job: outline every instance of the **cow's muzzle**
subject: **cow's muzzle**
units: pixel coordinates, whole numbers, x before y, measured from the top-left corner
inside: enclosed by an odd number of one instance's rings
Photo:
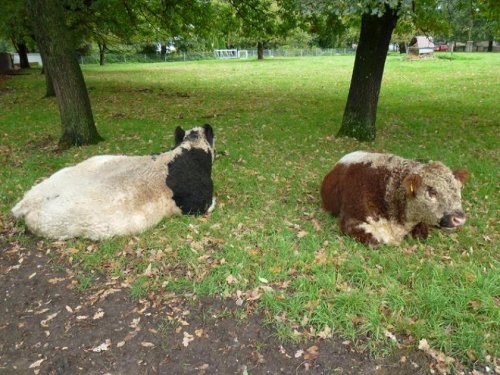
[[[453,228],[464,225],[465,221],[466,221],[464,212],[460,210],[456,210],[450,214],[447,214],[442,217],[439,223],[440,227],[443,228]]]

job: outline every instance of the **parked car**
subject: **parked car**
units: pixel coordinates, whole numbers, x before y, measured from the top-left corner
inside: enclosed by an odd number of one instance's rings
[[[434,47],[434,51],[448,51],[448,45],[445,43],[436,43]]]

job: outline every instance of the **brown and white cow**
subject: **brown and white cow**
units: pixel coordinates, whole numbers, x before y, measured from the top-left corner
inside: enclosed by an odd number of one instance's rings
[[[321,195],[324,209],[339,217],[341,231],[366,244],[374,245],[385,244],[399,244],[408,233],[417,238],[428,238],[429,227],[454,228],[465,224],[465,216],[461,203],[461,188],[469,173],[463,169],[452,171],[440,162],[421,163],[389,154],[356,151],[343,156],[324,178],[321,188]]]

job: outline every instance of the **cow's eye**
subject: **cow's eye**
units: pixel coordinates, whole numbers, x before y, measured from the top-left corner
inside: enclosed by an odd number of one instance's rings
[[[428,187],[426,191],[426,195],[429,196],[427,197],[433,200],[437,198],[437,192],[434,188],[430,187]]]

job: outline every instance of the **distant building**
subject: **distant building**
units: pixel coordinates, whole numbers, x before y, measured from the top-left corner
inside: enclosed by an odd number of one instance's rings
[[[435,46],[432,37],[422,36],[416,36],[412,38],[412,39],[408,48],[408,53],[417,56],[432,56]]]

